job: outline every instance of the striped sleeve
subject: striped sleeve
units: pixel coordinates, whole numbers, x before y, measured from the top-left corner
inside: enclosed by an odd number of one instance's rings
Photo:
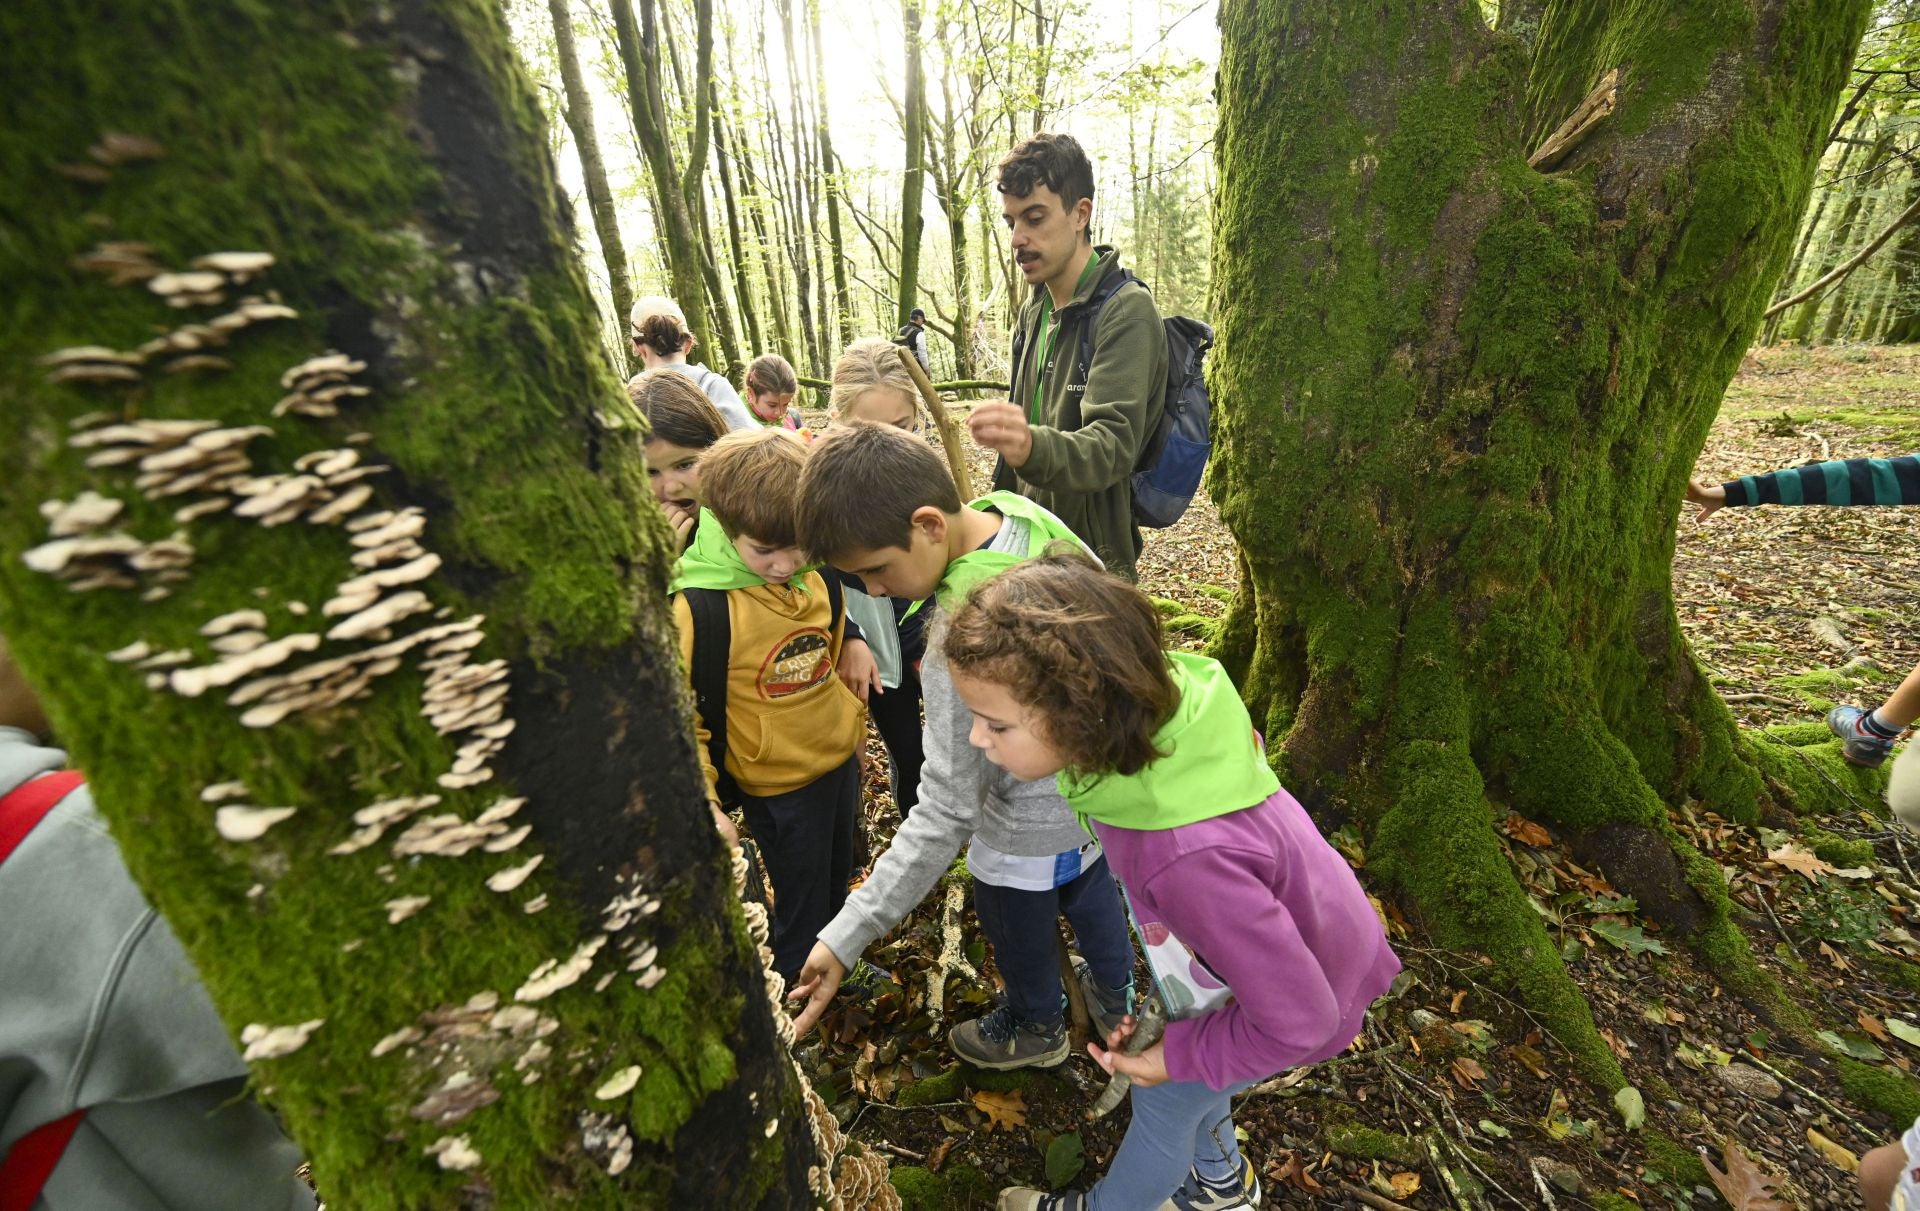
[[[1747,506],[1767,504],[1798,505],[1868,505],[1887,506],[1920,505],[1920,457],[1910,455],[1886,459],[1879,458],[1840,460],[1808,464],[1759,475],[1744,476],[1725,483],[1726,506]]]

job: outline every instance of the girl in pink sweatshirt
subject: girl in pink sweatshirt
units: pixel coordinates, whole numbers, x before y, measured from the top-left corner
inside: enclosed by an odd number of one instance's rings
[[[1246,710],[1222,666],[1205,657],[1163,650],[1159,617],[1144,595],[1074,553],[1026,562],[981,585],[954,615],[944,642],[955,688],[974,716],[970,740],[992,762],[1022,780],[1057,775],[1061,791],[1099,840],[1122,884],[1169,1020],[1163,1039],[1132,1058],[1117,1051],[1132,1021],[1089,1052],[1104,1069],[1133,1078],[1133,1120],[1107,1175],[1088,1192],[1002,1191],[1000,1211],[1149,1211],[1167,1204],[1182,1211],[1221,1211],[1258,1205],[1258,1179],[1235,1145],[1229,1097],[1261,1079],[1338,1054],[1358,1035],[1367,1006],[1386,991],[1400,965],[1352,871],[1273,775]]]

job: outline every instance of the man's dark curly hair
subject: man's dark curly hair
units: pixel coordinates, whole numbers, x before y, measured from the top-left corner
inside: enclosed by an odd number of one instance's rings
[[[1070,134],[1046,132],[1035,135],[1016,146],[999,164],[997,186],[999,192],[1017,197],[1032,194],[1037,186],[1044,185],[1060,197],[1064,208],[1071,210],[1082,197],[1091,201],[1095,195],[1092,165],[1078,141]],[[1086,237],[1091,240],[1090,225]]]

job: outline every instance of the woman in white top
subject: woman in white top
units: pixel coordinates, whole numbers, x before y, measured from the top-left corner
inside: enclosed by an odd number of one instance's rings
[[[630,334],[634,350],[641,360],[645,370],[670,369],[686,376],[705,393],[733,430],[755,429],[759,426],[726,378],[700,363],[689,363],[686,357],[696,343],[682,311],[674,301],[663,296],[651,296],[636,300],[630,312]]]

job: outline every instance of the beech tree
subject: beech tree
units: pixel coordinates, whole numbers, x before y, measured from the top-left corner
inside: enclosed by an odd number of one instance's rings
[[[1212,491],[1243,550],[1243,585],[1218,641],[1296,793],[1323,817],[1363,824],[1369,875],[1425,917],[1440,945],[1485,952],[1595,1080],[1618,1087],[1624,1080],[1500,848],[1496,826],[1509,811],[1556,826],[1670,935],[1689,940],[1727,986],[1764,1001],[1770,993],[1733,918],[1720,871],[1670,823],[1669,810],[1689,803],[1738,821],[1867,780],[1832,755],[1744,738],[1686,647],[1673,607],[1670,575],[1677,511],[1686,479],[1788,255],[1868,11],[1868,2],[1636,5],[1577,0],[1499,6],[1529,40],[1488,26],[1476,1],[1224,0],[1213,289],[1220,342],[1211,377],[1220,410]]]
[[[271,16],[226,0],[129,15],[106,4],[28,0],[0,14],[0,77],[33,98],[0,133],[0,206],[12,224],[0,247],[0,626],[91,786],[135,877],[178,934],[331,1203],[344,1207],[695,1206],[897,1205],[877,1156],[842,1155],[837,1127],[792,1065],[763,961],[764,913],[735,899],[737,871],[706,812],[664,590],[671,548],[644,481],[640,425],[607,365],[535,103],[494,6],[467,0],[278,5]]]

